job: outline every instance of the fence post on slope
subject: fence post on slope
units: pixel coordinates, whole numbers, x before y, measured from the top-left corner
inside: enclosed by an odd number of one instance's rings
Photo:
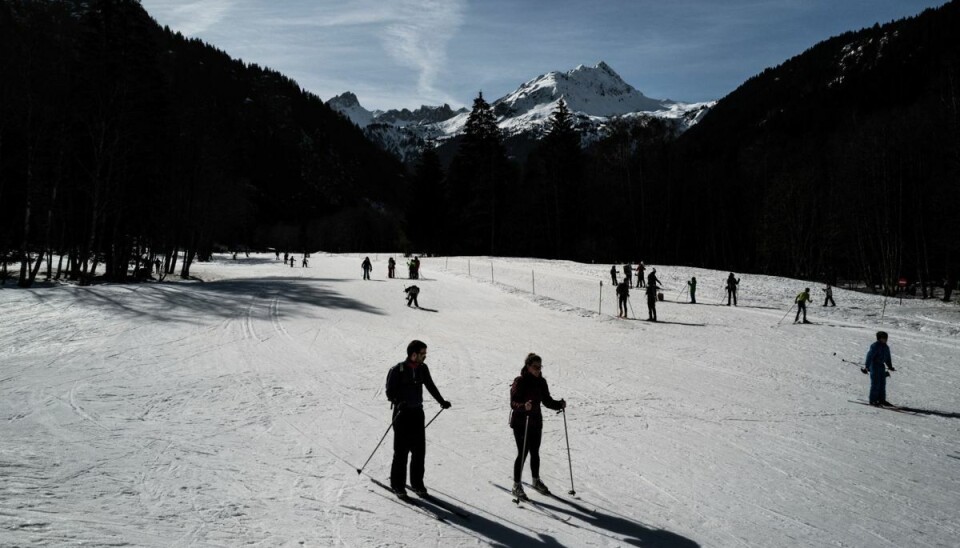
[[[532,292],[535,296],[536,295],[535,288],[535,274],[534,270],[531,270],[532,284]]]
[[[602,291],[603,283],[601,279],[600,284],[600,295],[598,307],[598,314],[602,314]]]
[[[491,278],[491,282],[494,283],[494,270],[493,265],[491,260],[490,264]]]

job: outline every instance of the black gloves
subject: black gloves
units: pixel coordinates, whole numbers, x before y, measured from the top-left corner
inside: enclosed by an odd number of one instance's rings
[[[896,369],[891,365],[889,365],[887,366],[889,371],[896,371]]]
[[[566,403],[564,399],[562,399],[560,400],[559,401],[561,409],[561,410],[565,409],[566,405]]]
[[[867,368],[863,367],[865,368],[861,368],[861,372],[864,374],[867,374],[868,372]]]
[[[448,409],[452,406],[451,402],[447,401],[448,400],[443,400],[440,404],[443,409]]]

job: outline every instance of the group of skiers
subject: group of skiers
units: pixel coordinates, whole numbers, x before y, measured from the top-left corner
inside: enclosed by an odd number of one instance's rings
[[[636,288],[645,287],[644,280],[644,275],[646,268],[643,262],[641,260],[635,268],[636,276]],[[634,270],[630,263],[626,263],[621,266],[625,282],[629,288],[632,284],[633,274]],[[610,272],[613,286],[619,286],[617,277],[618,275],[618,270],[616,265],[612,265]]]
[[[428,492],[424,483],[425,463],[425,417],[423,409],[423,390],[424,386],[442,409],[449,409],[452,404],[443,398],[432,378],[426,362],[427,345],[419,340],[412,340],[407,347],[405,360],[390,368],[386,378],[386,394],[392,406],[392,425],[394,432],[393,455],[390,479],[390,487],[399,498],[407,498],[407,464],[409,458],[409,487],[417,496],[426,497]],[[533,489],[547,495],[550,491],[540,478],[540,464],[539,449],[542,441],[543,419],[541,405],[556,411],[564,411],[567,407],[564,399],[552,399],[546,379],[542,375],[543,361],[536,353],[528,353],[519,375],[513,380],[510,390],[510,411],[509,425],[513,432],[517,453],[514,463],[512,495],[519,500],[528,500],[521,482],[524,463],[529,458]]]

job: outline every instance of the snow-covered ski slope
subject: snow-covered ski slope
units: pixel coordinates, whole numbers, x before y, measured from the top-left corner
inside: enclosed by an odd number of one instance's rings
[[[308,269],[288,267],[266,255],[233,261],[224,256],[193,268],[199,282],[0,290],[0,545],[169,546],[836,546],[857,547],[958,546],[960,524],[960,306],[934,301],[887,301],[882,327],[888,331],[896,371],[888,382],[888,400],[923,411],[910,414],[850,403],[867,397],[868,378],[842,359],[861,361],[880,324],[883,298],[836,289],[837,308],[822,308],[820,286],[812,285],[811,325],[793,325],[793,313],[776,326],[805,282],[741,273],[740,307],[719,306],[725,272],[657,265],[667,301],[658,305],[661,323],[618,319],[607,265],[496,258],[423,258],[419,311],[404,305],[406,279],[386,280],[386,255],[374,255],[374,280],[361,281],[360,257],[314,254]],[[357,472],[390,423],[383,385],[387,368],[402,359],[409,340],[419,338],[428,343],[430,368],[443,396],[454,403],[427,430],[426,484],[435,495],[471,514],[469,520],[440,511],[442,522],[401,503]],[[570,504],[527,492],[543,506],[517,509],[507,492],[516,447],[507,424],[509,386],[528,352],[540,353],[553,396],[565,398],[577,500]],[[570,489],[562,416],[546,411],[541,478],[561,497]],[[391,434],[364,471],[386,481],[391,455]],[[692,274],[699,278],[698,306],[671,302]],[[644,296],[636,289],[631,299],[636,314],[647,317]],[[425,407],[428,420],[440,409],[431,399]],[[603,314],[596,314],[603,281]],[[407,276],[402,257],[397,275]]]

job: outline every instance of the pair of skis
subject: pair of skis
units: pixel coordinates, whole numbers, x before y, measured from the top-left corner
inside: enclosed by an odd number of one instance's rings
[[[443,510],[452,515],[465,520],[470,520],[470,514],[464,511],[458,507],[431,494],[427,494],[416,498],[396,496],[396,492],[391,487],[376,479],[370,478],[373,483],[389,492],[394,496],[393,500],[399,503],[408,505],[416,508],[438,520],[446,523],[448,520],[434,509],[430,505]]]

